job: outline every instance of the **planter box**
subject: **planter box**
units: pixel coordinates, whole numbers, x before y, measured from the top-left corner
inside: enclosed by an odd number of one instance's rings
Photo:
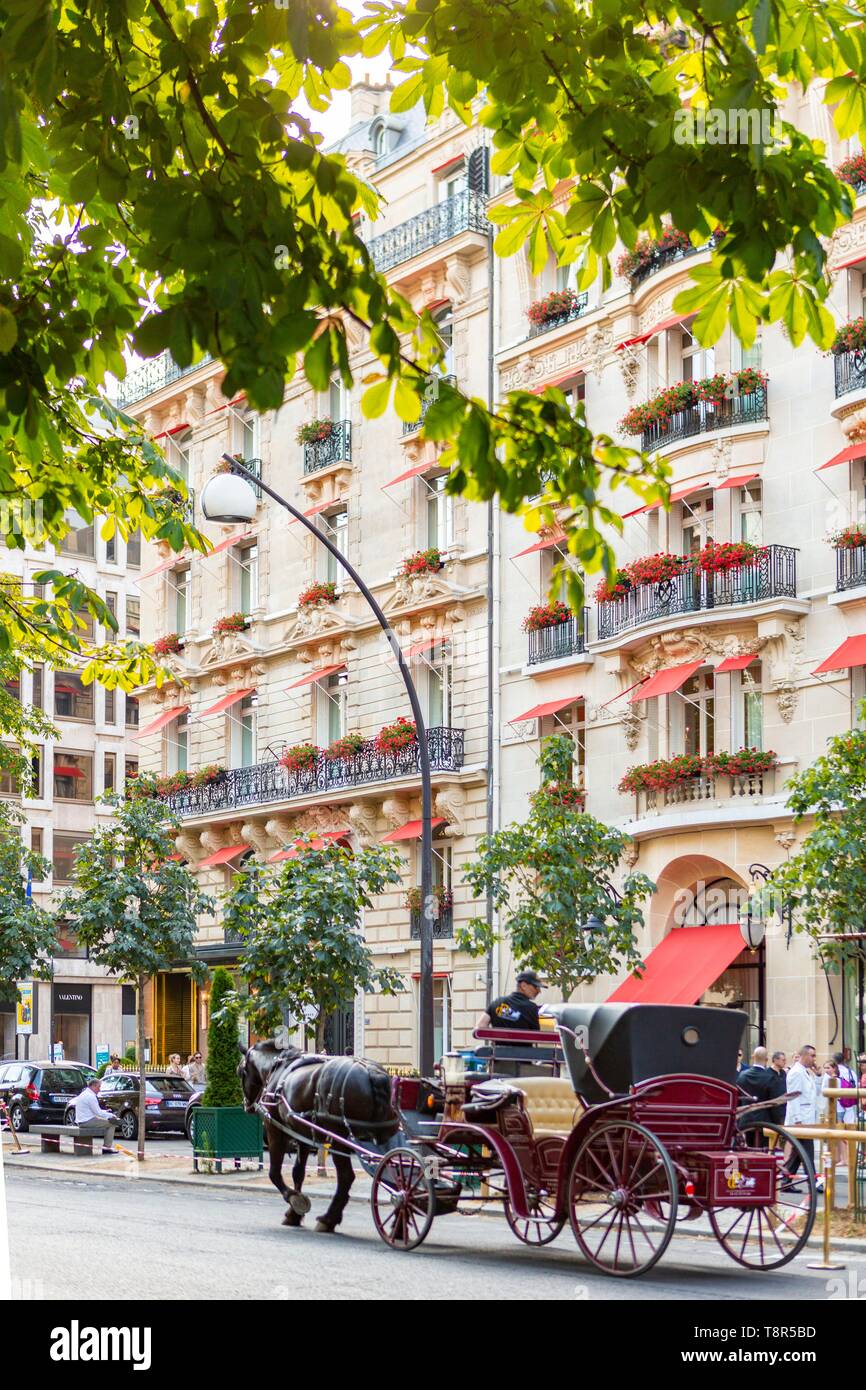
[[[196,1107],[192,1117],[192,1141],[194,1160],[194,1171],[199,1171],[199,1163],[213,1161],[216,1173],[222,1172],[222,1159],[231,1158],[236,1169],[243,1158],[253,1158],[262,1170],[263,1138],[262,1118],[257,1114],[249,1114],[240,1106],[225,1107]]]

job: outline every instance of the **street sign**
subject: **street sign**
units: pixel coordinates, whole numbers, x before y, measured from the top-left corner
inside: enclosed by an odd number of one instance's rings
[[[108,1063],[110,1059],[110,1050],[107,1044],[97,1046],[95,1054],[95,1062],[97,1069],[104,1064]]]
[[[16,1007],[16,1034],[30,1036],[33,1032],[33,1026],[34,986],[32,981],[18,984],[18,997]]]

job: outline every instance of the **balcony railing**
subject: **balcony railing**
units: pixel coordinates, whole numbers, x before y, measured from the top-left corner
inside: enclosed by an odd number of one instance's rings
[[[836,591],[840,592],[866,585],[866,545],[852,547],[837,547],[836,552]]]
[[[719,402],[699,402],[674,412],[666,421],[655,423],[643,431],[641,445],[642,451],[647,452],[682,439],[742,424],[768,419],[766,390],[762,387],[752,392],[744,392]]]
[[[547,318],[544,322],[530,325],[527,337],[531,339],[559,327],[580,317],[586,310],[588,302],[588,292],[585,291],[579,294],[572,308],[566,312],[556,316]]]
[[[629,277],[632,291],[654,274],[670,265],[699,253],[714,248],[718,239],[713,235],[703,244],[699,246],[673,247],[658,250],[653,253],[652,258]]]
[[[304,474],[308,475],[340,462],[351,463],[351,421],[346,419],[333,422],[331,434],[325,439],[304,444]]]
[[[835,382],[835,394],[837,398],[851,391],[866,389],[866,350],[857,349],[850,351],[836,354],[834,358]]]
[[[436,394],[431,392],[423,397],[421,403],[421,413],[418,419],[414,421],[403,421],[402,432],[404,436],[415,432],[422,427],[428,408],[436,398]],[[437,379],[451,388],[456,389],[456,376],[452,374],[445,374]]]
[[[779,545],[767,545],[755,559],[721,573],[709,574],[691,569],[658,583],[644,584],[632,589],[621,598],[598,602],[598,641],[614,637],[637,626],[677,615],[736,605],[750,604],[781,597],[797,597],[796,549]]]
[[[636,812],[638,816],[667,808],[712,802],[746,802],[771,793],[776,785],[776,769],[763,772],[730,776],[701,776],[680,781],[662,789],[643,789],[636,794]]]
[[[385,271],[422,253],[465,231],[476,232],[486,235],[490,226],[486,214],[486,200],[483,194],[469,190],[465,190],[424,211],[393,228],[372,238],[367,245],[377,271]]]
[[[433,922],[433,940],[451,939],[453,935],[453,908],[448,907],[441,910],[440,914]],[[419,940],[421,933],[421,915],[420,910],[413,910],[410,914],[410,934],[412,940]]]
[[[197,817],[248,806],[288,801],[301,797],[418,775],[418,748],[414,743],[396,752],[381,753],[369,739],[355,756],[342,760],[328,760],[321,756],[312,767],[288,771],[275,758],[249,767],[229,769],[218,779],[204,786],[187,788],[166,797],[167,804],[179,817]],[[456,772],[462,768],[464,756],[464,730],[447,727],[439,727],[426,730],[432,771]]]
[[[534,665],[549,661],[561,659],[586,651],[589,609],[584,608],[580,617],[573,616],[564,623],[528,632],[528,665]]]
[[[116,404],[121,407],[138,401],[189,373],[212,361],[211,355],[206,355],[193,364],[181,368],[166,351],[130,372],[124,380],[118,383]]]

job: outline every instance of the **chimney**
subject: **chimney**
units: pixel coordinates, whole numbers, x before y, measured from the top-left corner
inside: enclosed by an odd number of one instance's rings
[[[370,119],[381,112],[389,110],[391,83],[382,84],[372,81],[369,74],[365,74],[363,79],[353,84],[350,90],[350,118],[353,125],[359,122]]]

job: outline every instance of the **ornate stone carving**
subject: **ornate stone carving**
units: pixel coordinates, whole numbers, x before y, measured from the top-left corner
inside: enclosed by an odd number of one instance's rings
[[[834,271],[840,262],[848,260],[866,249],[866,222],[861,220],[849,222],[838,229],[833,238],[829,250],[830,271]]]
[[[634,346],[623,348],[619,356],[619,365],[628,398],[633,399],[636,393],[640,373],[641,363],[639,354],[635,351]],[[600,372],[603,362],[595,368],[596,373]]]
[[[306,807],[296,818],[293,827],[293,833],[299,834],[341,830],[346,826],[347,814],[344,807],[330,805]]]
[[[322,604],[303,607],[298,610],[296,618],[292,621],[285,634],[285,641],[289,644],[309,641],[330,634],[334,634],[347,627],[347,616],[339,604]]]
[[[267,832],[266,826],[259,821],[249,821],[244,823],[241,829],[241,839],[254,849],[261,860],[267,859],[276,847]]]
[[[205,857],[219,850],[239,843],[242,839],[242,827],[240,823],[234,822],[230,824],[205,830],[201,833],[200,840]]]
[[[629,704],[623,713],[621,719],[626,746],[629,751],[633,752],[637,747],[640,740],[641,728],[643,717],[635,704]]]
[[[410,818],[410,806],[408,801],[402,798],[388,797],[382,803],[382,813],[391,829],[396,829]]]
[[[187,860],[194,865],[203,857],[198,833],[190,831],[183,831],[174,838],[175,849]]]
[[[204,667],[222,665],[232,660],[258,655],[257,649],[245,632],[213,633],[209,646],[204,650],[199,663]]]
[[[613,337],[612,330],[608,328],[603,329],[597,326],[587,335],[582,346],[582,354],[591,370],[598,378],[601,374],[609,353],[613,347]]]
[[[770,686],[776,697],[781,718],[786,723],[792,722],[799,706],[799,690],[798,686],[799,672],[804,656],[805,638],[802,618],[795,618],[785,623],[781,634],[771,636],[766,640],[765,649],[768,660]]]
[[[378,839],[377,827],[378,823],[378,808],[375,803],[363,802],[356,802],[349,807],[348,816],[349,823],[359,842],[362,847],[376,843]]]
[[[445,818],[449,823],[444,830],[444,834],[449,837],[460,838],[465,832],[465,811],[466,797],[464,789],[456,785],[443,787],[436,791],[434,802],[434,814]]]
[[[469,295],[471,287],[471,275],[468,261],[465,256],[453,255],[447,261],[444,274],[444,287],[453,305],[459,305],[465,302]]]
[[[621,857],[623,863],[629,872],[633,870],[638,861],[640,849],[639,845],[636,841],[632,840],[628,842],[623,850]]]
[[[714,472],[720,480],[726,479],[730,471],[732,455],[732,441],[730,437],[716,437],[713,442],[712,451],[712,459]]]
[[[436,599],[453,600],[460,597],[454,586],[444,577],[442,571],[410,575],[398,574],[393,581],[394,586],[391,596],[381,605],[386,613],[397,611]]]
[[[860,406],[841,421],[842,429],[850,444],[862,443],[866,437],[866,414]]]
[[[271,841],[277,845],[287,844],[292,839],[293,823],[293,818],[285,815],[277,815],[268,818],[264,825],[265,832]]]
[[[787,855],[796,842],[796,834],[793,830],[787,829],[775,833],[774,838]]]

